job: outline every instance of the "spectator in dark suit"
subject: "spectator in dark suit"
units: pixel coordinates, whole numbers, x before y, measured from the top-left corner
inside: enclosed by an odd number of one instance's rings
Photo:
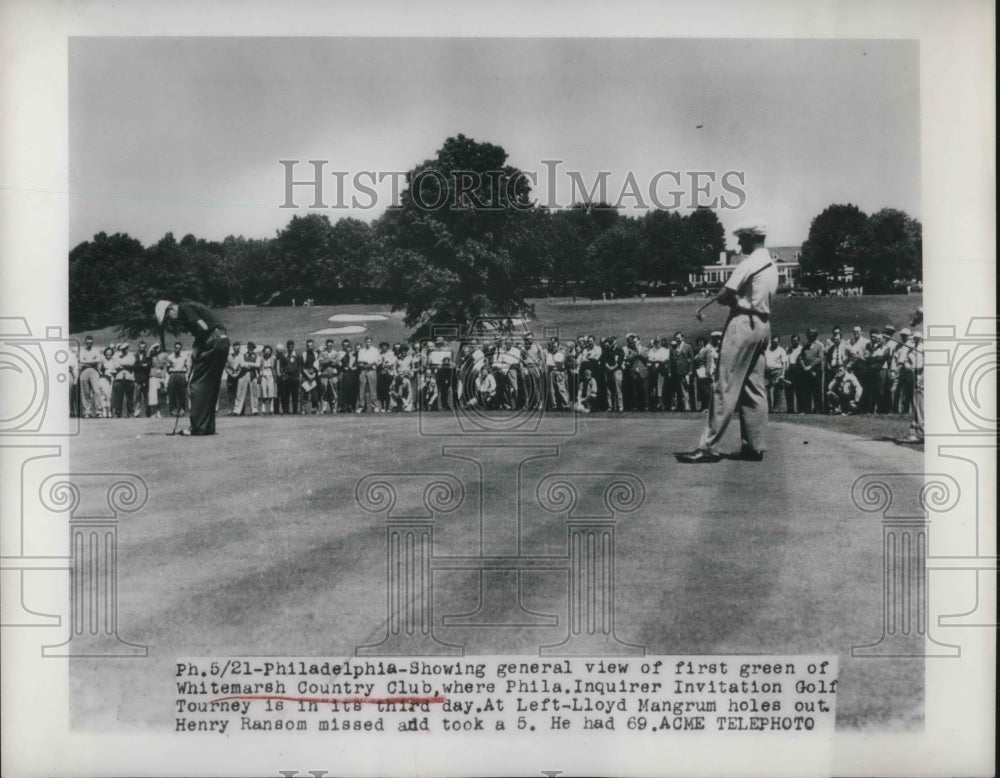
[[[668,394],[668,408],[672,405],[674,410],[686,411],[694,407],[692,400],[692,377],[694,369],[694,351],[690,344],[685,342],[683,333],[677,332],[674,337],[672,347],[670,351],[670,390]]]
[[[606,338],[601,357],[601,365],[604,377],[606,401],[606,410],[614,412],[623,412],[623,381],[624,353],[622,348],[618,345],[616,337],[612,335]]]
[[[818,340],[818,331],[811,328],[807,330],[807,341],[800,353],[798,362],[802,371],[802,392],[799,398],[799,412],[810,413],[824,413],[825,348]]]
[[[647,351],[640,343],[638,337],[635,333],[629,333],[626,338],[626,346],[624,352],[624,374],[627,387],[626,396],[626,407],[631,410],[645,411],[649,409],[649,399],[648,390],[649,372],[647,362]]]
[[[279,352],[278,357],[279,381],[279,403],[283,414],[299,414],[299,392],[301,369],[301,360],[295,349],[295,341],[289,340],[283,353]]]
[[[801,407],[798,401],[802,391],[803,379],[802,368],[799,362],[802,346],[798,335],[791,335],[790,346],[787,353],[786,381],[784,387],[786,404],[785,409],[787,413],[801,412]]]

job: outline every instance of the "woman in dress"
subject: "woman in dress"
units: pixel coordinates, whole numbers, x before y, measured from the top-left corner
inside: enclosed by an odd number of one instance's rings
[[[270,345],[264,345],[260,360],[260,397],[263,413],[267,415],[274,415],[274,400],[277,394],[276,371],[276,359]]]
[[[160,407],[160,397],[161,387],[165,386],[166,371],[159,344],[154,344],[149,351],[149,363],[150,367],[149,380],[147,388],[147,412],[150,417],[161,418]]]

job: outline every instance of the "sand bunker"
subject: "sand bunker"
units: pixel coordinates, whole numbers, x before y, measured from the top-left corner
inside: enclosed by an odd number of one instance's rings
[[[341,335],[359,334],[365,332],[366,328],[362,326],[352,325],[340,327],[328,328],[309,333],[312,335],[318,336]]]
[[[361,322],[373,320],[384,320],[389,318],[388,314],[370,313],[362,314],[337,314],[329,317],[329,322]]]

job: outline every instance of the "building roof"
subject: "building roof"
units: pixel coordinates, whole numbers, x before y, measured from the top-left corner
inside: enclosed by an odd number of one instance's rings
[[[801,246],[788,246],[772,247],[768,246],[767,249],[771,255],[778,263],[787,264],[798,264],[798,260],[801,250]],[[721,265],[717,264],[704,266],[704,269],[734,267],[740,264],[746,256],[731,250],[726,250],[726,265]]]
[[[769,246],[768,249],[771,253],[772,257],[777,257],[780,262],[796,262],[801,252],[801,246]]]

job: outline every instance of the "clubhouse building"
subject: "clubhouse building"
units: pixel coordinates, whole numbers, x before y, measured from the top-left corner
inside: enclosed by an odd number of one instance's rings
[[[689,274],[689,284],[694,287],[721,287],[728,279],[738,264],[744,259],[744,255],[729,251],[721,252],[718,263],[704,266],[698,271]],[[801,277],[799,263],[801,255],[801,246],[785,246],[781,247],[767,247],[778,270],[779,285],[793,288],[799,285]]]

